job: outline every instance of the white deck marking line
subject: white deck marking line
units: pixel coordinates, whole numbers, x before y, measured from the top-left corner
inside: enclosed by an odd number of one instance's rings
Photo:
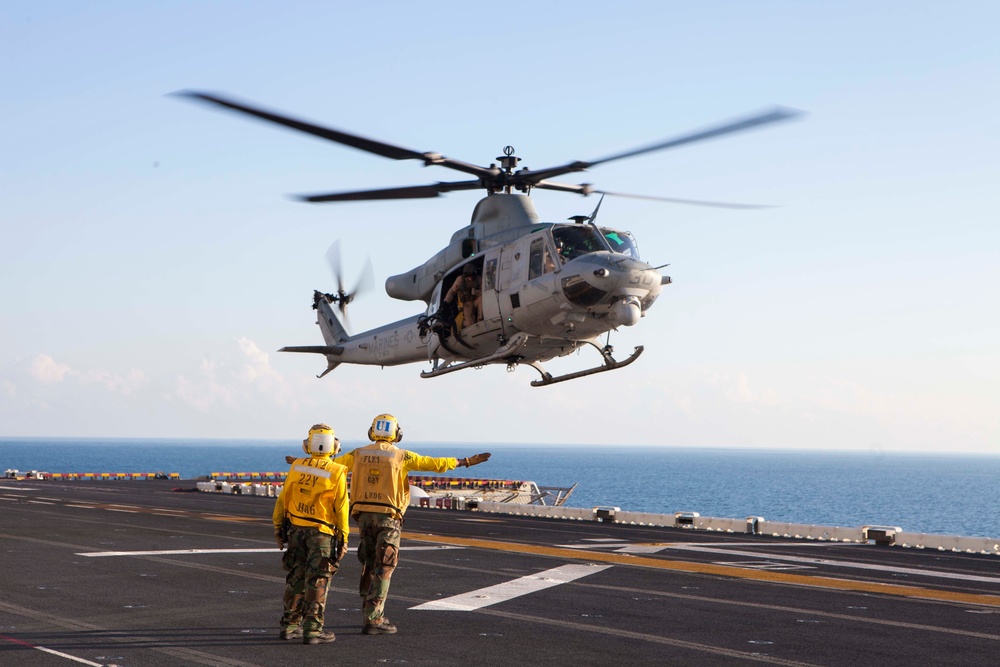
[[[60,657],[65,658],[80,663],[94,667],[104,667],[103,663],[98,663],[54,650],[40,646],[33,646],[38,650]]]
[[[436,546],[407,546],[405,551],[432,551],[441,550],[462,549],[466,549],[464,547],[453,545],[438,545]]]
[[[616,552],[621,553],[650,554],[657,553],[665,549],[670,548],[666,545],[658,545],[654,544],[650,545],[636,544],[628,545],[616,550]]]
[[[511,581],[443,599],[431,601],[409,608],[413,610],[471,611],[569,582],[608,569],[612,565],[593,565],[569,564],[541,572],[537,574],[525,576]]]
[[[857,548],[869,546],[868,545],[854,542],[840,542],[833,540],[814,540],[806,542],[795,541],[752,544],[755,548],[779,548],[793,546],[797,548],[802,547],[813,547],[817,548],[826,547],[845,547],[849,548],[853,547]],[[704,547],[711,547],[715,546],[720,547],[732,546],[734,542],[674,542],[664,545],[672,548],[678,548],[691,546]]]
[[[226,553],[228,554],[251,553],[274,553],[278,552],[277,546],[269,548],[243,549],[197,549],[175,550],[137,551],[116,551],[94,552],[85,552],[74,554],[85,557],[109,557],[132,556],[189,555],[212,554]]]
[[[189,555],[216,554],[270,553],[278,553],[277,546],[268,548],[253,548],[239,549],[235,548],[221,549],[193,549],[171,550],[139,551],[80,552],[74,555],[86,557],[117,557],[140,556]],[[446,545],[440,546],[419,546],[407,547],[407,551],[423,551],[461,549],[465,547]]]
[[[588,550],[593,549],[612,549],[619,553],[631,553],[650,554],[657,553],[670,547],[672,545],[664,544],[636,544],[617,541],[609,542],[593,540],[597,544],[580,544],[558,545],[559,548]]]
[[[586,538],[582,541],[587,542],[599,542],[618,543],[623,541],[616,538]]]
[[[848,562],[828,559],[791,556],[776,554],[762,554],[757,552],[726,549],[719,549],[688,545],[683,546],[675,545],[669,545],[665,548],[699,552],[751,557],[767,561],[781,561],[849,568],[936,578],[993,583],[1000,583],[1000,577],[991,577],[974,575],[962,573],[951,573],[921,569]]]
[[[28,642],[4,635],[0,635],[0,640],[5,640],[11,643],[22,646],[39,650],[50,654],[77,662],[95,667],[104,667],[104,665],[51,649]]]

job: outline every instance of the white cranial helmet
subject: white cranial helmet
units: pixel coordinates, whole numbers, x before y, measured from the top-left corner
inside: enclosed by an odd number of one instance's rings
[[[339,441],[335,436],[335,432],[330,426],[321,423],[311,427],[308,437],[303,442],[303,450],[312,457],[325,457],[335,455],[339,452]]]

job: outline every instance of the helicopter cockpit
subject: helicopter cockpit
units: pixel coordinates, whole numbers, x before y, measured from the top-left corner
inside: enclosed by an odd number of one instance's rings
[[[574,224],[570,225],[553,225],[552,232],[559,256],[564,263],[582,255],[594,252],[611,250],[611,248],[600,232],[592,226],[586,225]]]
[[[613,252],[619,253],[633,259],[639,260],[640,258],[636,242],[631,233],[619,231],[609,228],[601,227],[600,230],[608,244]]]
[[[552,232],[559,255],[564,263],[579,256],[593,252],[602,251],[611,251],[636,260],[640,259],[637,244],[631,233],[604,227],[597,228],[591,225],[575,225],[553,225]]]

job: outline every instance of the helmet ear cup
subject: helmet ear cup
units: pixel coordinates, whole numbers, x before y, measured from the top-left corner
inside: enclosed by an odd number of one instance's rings
[[[396,427],[396,433],[395,437],[394,442],[398,443],[399,441],[400,443],[403,438],[403,432],[401,428],[397,422]]]
[[[373,427],[370,427],[368,431],[368,439],[374,442],[376,438]]]

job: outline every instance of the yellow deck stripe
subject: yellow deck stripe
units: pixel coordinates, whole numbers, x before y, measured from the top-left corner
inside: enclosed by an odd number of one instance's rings
[[[517,553],[559,557],[574,560],[584,560],[685,572],[723,576],[736,578],[830,589],[870,593],[989,606],[1000,607],[1000,595],[976,594],[903,585],[850,580],[828,577],[749,569],[704,563],[643,557],[630,554],[614,553],[512,543],[480,539],[450,537],[404,532],[404,538],[415,540]]]

